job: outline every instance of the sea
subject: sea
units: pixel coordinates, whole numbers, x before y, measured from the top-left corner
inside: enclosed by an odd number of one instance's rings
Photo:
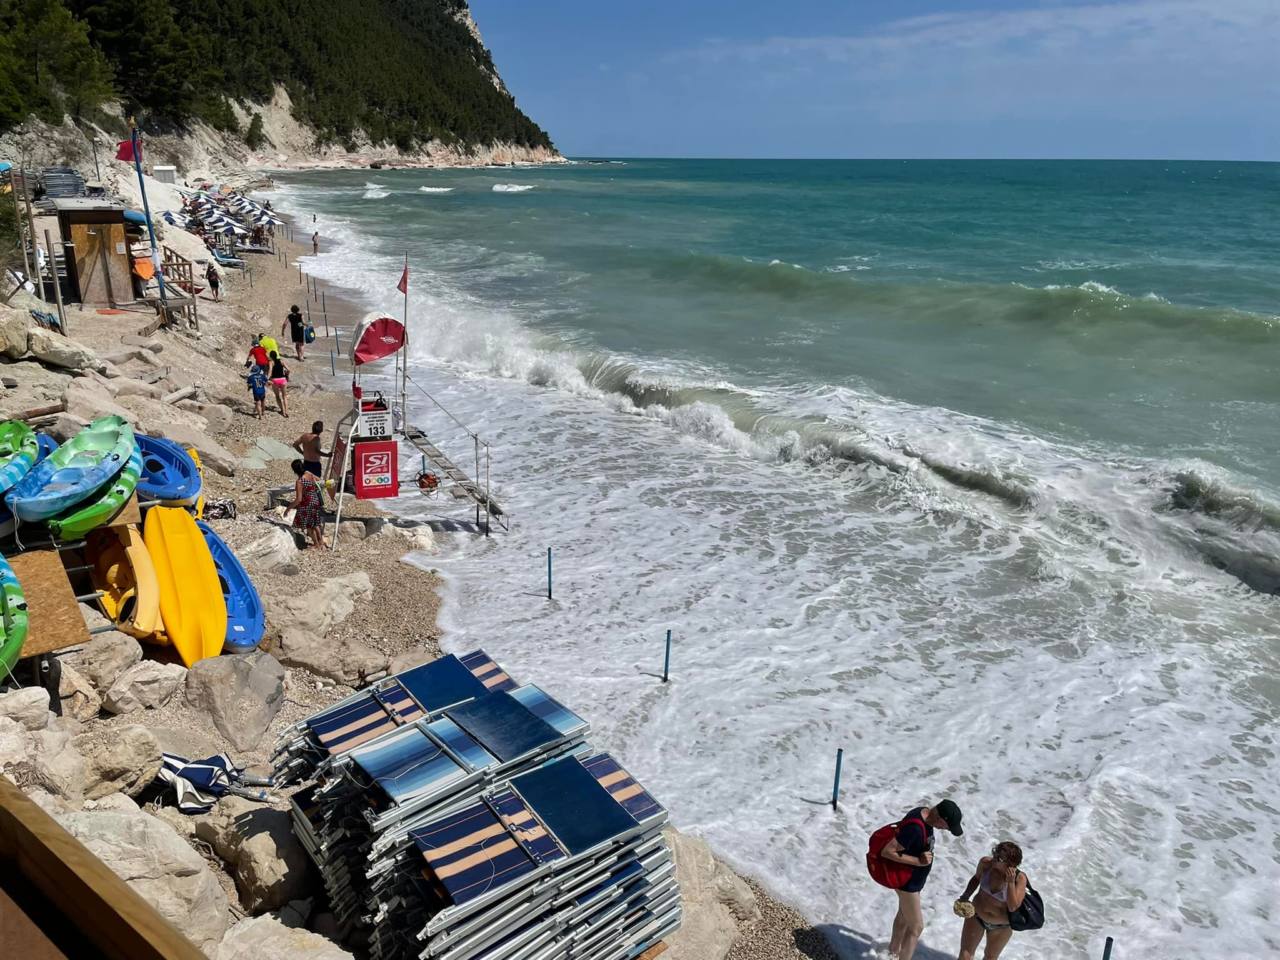
[[[477,537],[468,507],[407,493],[393,508],[438,523],[438,550],[417,560],[445,577],[445,649],[485,649],[521,681],[537,683],[592,722],[594,744],[613,752],[669,809],[675,823],[796,907],[849,958],[883,951],[897,900],[866,875],[867,836],[916,805],[951,796],[964,810],[964,837],[938,836],[920,958],[953,957],[961,931],[950,905],[994,842],[1016,840],[1048,918],[1042,931],[1018,934],[1007,955],[1062,960],[1101,956],[1108,935],[1122,958],[1265,957],[1280,949],[1280,164],[1211,162],[748,161],[623,159],[534,168],[280,173],[276,204],[322,238],[304,270],[397,317],[405,307],[395,285],[409,260],[410,418],[471,470],[475,435],[512,528]],[[837,750],[844,751],[838,806],[832,807]]]

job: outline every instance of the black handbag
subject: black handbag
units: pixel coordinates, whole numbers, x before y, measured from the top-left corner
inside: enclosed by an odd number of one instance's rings
[[[1035,891],[1028,880],[1023,901],[1017,909],[1009,912],[1010,927],[1015,931],[1037,930],[1043,927],[1045,918],[1043,900],[1040,894]]]

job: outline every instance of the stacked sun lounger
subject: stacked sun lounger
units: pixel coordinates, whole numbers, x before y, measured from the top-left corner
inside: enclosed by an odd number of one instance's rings
[[[383,681],[291,729],[277,754],[277,782],[315,781],[293,797],[294,829],[324,878],[333,911],[349,940],[375,960],[438,958],[450,960],[630,960],[669,934],[679,925],[680,909],[671,856],[661,833],[667,813],[610,755],[593,752],[585,742],[589,724],[534,685],[518,686],[480,650],[461,658],[447,657]]]

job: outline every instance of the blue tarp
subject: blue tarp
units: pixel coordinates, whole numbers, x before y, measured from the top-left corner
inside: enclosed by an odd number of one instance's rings
[[[124,212],[124,219],[129,222],[140,224],[146,224],[146,219],[145,215],[142,211],[128,210],[127,208]]]

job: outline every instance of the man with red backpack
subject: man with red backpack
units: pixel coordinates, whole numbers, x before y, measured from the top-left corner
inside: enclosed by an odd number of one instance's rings
[[[948,798],[935,805],[914,808],[899,821],[881,828],[871,836],[867,857],[868,870],[877,883],[895,890],[898,896],[898,909],[893,922],[889,953],[896,960],[911,960],[924,927],[920,893],[930,872],[933,860],[934,828],[944,828],[957,837],[962,835],[962,814],[958,805]]]

